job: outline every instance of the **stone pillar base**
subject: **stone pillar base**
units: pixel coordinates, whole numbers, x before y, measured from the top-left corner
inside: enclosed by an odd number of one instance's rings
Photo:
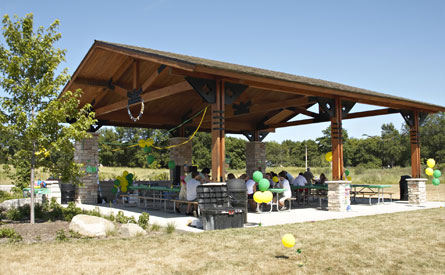
[[[246,171],[249,176],[252,176],[253,172],[257,171],[260,167],[261,168],[261,172],[264,173],[266,168],[266,143],[257,141],[254,141],[250,142],[246,142]]]
[[[188,165],[192,165],[192,141],[191,141],[187,143],[170,149],[170,159],[174,161],[177,166],[182,166],[186,164]],[[180,144],[188,140],[188,138],[184,137],[174,137],[169,139],[170,145],[173,145]],[[185,175],[184,169],[180,169],[181,176]],[[173,179],[173,172],[171,169],[170,174],[170,178]]]
[[[334,211],[343,212],[347,210],[348,206],[350,206],[350,185],[351,181],[344,181],[341,180],[337,181],[327,181],[328,187],[328,211]]]
[[[409,178],[411,179],[407,179],[408,187],[408,200],[410,204],[416,204],[414,205],[422,204],[426,202],[426,183],[427,179],[423,178]]]
[[[75,199],[76,203],[89,204],[97,204],[98,188],[98,179],[99,181],[98,172],[99,161],[98,148],[99,150],[98,141],[99,133],[91,133],[92,137],[75,143],[75,147],[74,160],[77,163],[82,163],[84,166],[85,175],[81,178],[81,186],[76,187],[76,192]],[[88,166],[95,167],[97,168],[92,172],[87,169]]]

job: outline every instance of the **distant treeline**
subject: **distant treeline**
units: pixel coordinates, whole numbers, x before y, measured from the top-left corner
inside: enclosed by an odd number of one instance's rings
[[[398,166],[410,166],[410,158],[409,129],[405,124],[400,131],[391,124],[382,124],[380,136],[365,136],[361,138],[349,138],[346,128],[343,130],[344,160],[346,166],[362,166],[368,168],[374,168]],[[99,140],[100,148],[99,158],[102,165],[109,166],[114,166],[162,168],[166,168],[169,160],[169,150],[153,150],[150,154],[154,156],[154,161],[150,166],[146,159],[147,153],[138,146],[130,147],[129,144],[136,144],[139,139],[151,137],[155,140],[155,144],[162,147],[168,145],[168,132],[161,130],[155,130],[117,127],[100,130]],[[268,166],[290,166],[305,167],[305,149],[307,145],[308,159],[308,165],[312,167],[330,166],[324,157],[331,149],[330,126],[322,131],[322,136],[314,140],[296,141],[286,140],[280,143],[274,142],[267,142],[266,148],[266,158]],[[421,136],[421,159],[433,158],[439,163],[443,163],[445,159],[445,112],[429,115],[420,128]],[[193,163],[199,167],[211,167],[211,137],[209,133],[198,133],[193,140]],[[230,161],[230,169],[245,169],[245,140],[240,138],[226,137],[226,156]]]

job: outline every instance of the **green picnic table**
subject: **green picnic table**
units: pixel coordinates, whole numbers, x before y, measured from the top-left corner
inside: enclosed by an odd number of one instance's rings
[[[34,193],[36,194],[40,194],[44,195],[42,194],[49,195],[51,193],[50,189],[46,188],[34,188]],[[24,188],[23,191],[24,195],[26,192],[29,193],[31,192],[31,188]]]
[[[353,190],[352,192],[354,196],[354,202],[356,202],[356,197],[357,193],[361,194],[365,194],[369,195],[369,203],[371,206],[371,196],[377,194],[377,204],[380,204],[380,202],[384,203],[384,194],[383,189],[392,187],[392,185],[379,185],[359,184],[351,184],[351,188],[354,188],[354,192]],[[357,188],[360,188],[358,192]]]
[[[317,184],[315,185],[295,186],[291,186],[291,189],[297,191],[297,204],[299,205],[300,203],[301,191],[306,189],[313,190],[328,190],[328,186],[326,185]],[[324,194],[317,192],[318,193],[314,195],[319,198],[319,204],[321,210],[322,208],[322,198],[326,197]],[[313,197],[311,193],[313,192],[309,192],[309,196]],[[307,199],[307,204],[309,204],[309,199]]]

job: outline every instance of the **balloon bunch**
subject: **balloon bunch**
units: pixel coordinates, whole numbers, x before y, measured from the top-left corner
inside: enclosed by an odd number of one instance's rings
[[[294,247],[296,243],[295,237],[291,234],[288,233],[288,234],[283,235],[282,239],[282,243],[285,247],[290,248]],[[301,248],[297,248],[296,251],[297,257],[300,258],[300,257],[304,259],[304,261],[301,261],[301,259],[299,259],[298,264],[299,267],[302,267],[307,261],[306,256],[302,254],[302,250]]]
[[[350,171],[346,169],[345,172],[346,178],[349,182],[350,180],[351,182],[352,178],[350,175]]]
[[[153,139],[149,138],[145,140],[143,139],[142,139],[138,141],[139,146],[144,149],[144,152],[148,154],[151,153],[152,149],[152,146],[154,143]],[[154,162],[155,159],[153,155],[147,155],[146,159],[149,166],[150,165]]]
[[[255,171],[253,174],[253,179],[257,184],[258,182],[258,187],[260,191],[255,192],[253,196],[254,201],[258,203],[268,203],[273,199],[273,195],[271,191],[266,191],[270,188],[270,183],[268,179],[264,178],[263,179],[263,174],[259,171]]]
[[[128,171],[124,171],[122,175],[123,176],[118,176],[116,180],[114,181],[114,185],[112,189],[112,191],[115,195],[116,194],[119,187],[122,192],[127,192],[128,188],[128,186],[133,184],[133,180],[134,176],[132,173],[128,173]]]
[[[437,186],[440,184],[440,180],[439,179],[441,176],[441,171],[437,169],[438,170],[433,170],[433,169],[436,164],[435,160],[431,158],[427,160],[427,164],[428,168],[425,169],[425,173],[429,176],[433,176],[433,180],[432,181],[433,185]]]

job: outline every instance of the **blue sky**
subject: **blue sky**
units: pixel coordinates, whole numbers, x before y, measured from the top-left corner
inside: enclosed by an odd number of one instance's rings
[[[172,1],[164,0],[142,1],[34,1],[2,0],[0,14],[23,16],[27,13],[33,12],[36,26],[42,25],[46,27],[56,19],[62,21],[59,30],[63,36],[57,47],[68,49],[66,66],[72,74],[95,39],[134,45],[273,70],[332,81],[367,89],[445,106],[445,1],[258,1]],[[403,120],[399,114],[378,117],[346,120],[343,124],[350,136],[379,135],[381,124],[391,122],[400,130]],[[318,137],[329,124],[320,124],[285,128],[267,136],[266,141],[301,140]],[[365,108],[353,108],[358,112]]]

